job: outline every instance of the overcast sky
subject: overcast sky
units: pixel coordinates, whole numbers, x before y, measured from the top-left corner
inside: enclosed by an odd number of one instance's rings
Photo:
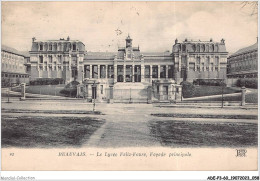
[[[21,51],[26,51],[31,49],[32,36],[39,40],[47,40],[65,38],[69,35],[71,39],[81,40],[86,46],[86,51],[117,51],[117,47],[125,45],[124,40],[129,32],[133,40],[133,46],[140,46],[140,50],[144,52],[160,52],[170,50],[176,38],[181,42],[186,38],[196,40],[208,40],[211,38],[215,41],[220,41],[223,37],[226,41],[227,52],[234,52],[241,48],[255,43],[257,35],[257,16],[250,16],[250,6],[241,9],[241,2],[71,2],[2,2],[2,44],[9,46]],[[122,34],[118,35],[116,30],[120,30]]]

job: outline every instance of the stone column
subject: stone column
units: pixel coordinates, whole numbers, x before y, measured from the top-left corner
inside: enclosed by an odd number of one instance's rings
[[[172,101],[173,100],[172,95],[172,85],[170,85],[172,84],[168,85],[168,100]]]
[[[166,65],[166,79],[168,79],[168,65]]]
[[[76,97],[79,98],[80,94],[80,86],[81,88],[80,84],[78,85],[77,86],[77,93]]]
[[[177,97],[176,96],[176,86],[175,85],[177,84],[174,84],[170,87],[172,87],[172,100],[176,102]]]
[[[105,65],[105,77],[107,80],[108,76],[108,65]]]
[[[158,79],[160,79],[160,65],[158,65]]]
[[[132,82],[134,82],[134,77],[135,79],[134,75],[134,72],[135,66],[133,63],[132,68]]]
[[[20,100],[25,100],[25,83],[21,83],[21,96]]]
[[[245,100],[246,88],[244,86],[240,89],[242,89],[241,96],[241,106],[245,106]]]
[[[123,82],[126,82],[126,66],[127,65],[123,64]]]
[[[114,66],[114,83],[118,82],[117,81],[117,63],[115,63]]]
[[[181,55],[179,55],[179,61],[177,62],[179,62],[178,66],[179,66],[178,70],[180,73],[181,69]]]
[[[152,65],[150,65],[150,84],[152,81]]]
[[[98,75],[97,73],[98,77],[97,75],[98,79],[100,79],[100,65],[97,65],[97,71]]]
[[[90,65],[90,79],[92,79],[92,65]]]
[[[90,84],[88,84],[88,91],[87,89],[88,92],[87,97],[88,101],[91,101],[92,99],[92,85]]]
[[[141,82],[145,82],[145,67],[143,62],[141,65]]]
[[[178,90],[179,88],[178,93],[176,91],[176,101],[178,102],[182,101],[182,86],[178,85],[180,86],[177,86]]]

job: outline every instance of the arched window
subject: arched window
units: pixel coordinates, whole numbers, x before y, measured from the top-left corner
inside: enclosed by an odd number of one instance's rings
[[[186,52],[186,47],[185,43],[182,47],[182,51],[185,52]]]
[[[200,52],[200,45],[198,43],[197,47],[196,51],[197,49],[197,52]]]

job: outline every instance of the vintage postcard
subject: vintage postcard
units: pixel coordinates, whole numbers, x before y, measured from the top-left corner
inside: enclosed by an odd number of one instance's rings
[[[60,171],[114,170],[153,171],[161,170],[170,171],[258,171],[258,5],[257,1],[235,2],[200,1],[196,2],[181,1],[173,2],[134,2],[130,1],[122,2],[51,2],[18,2],[2,1],[1,84],[1,165],[3,171]]]

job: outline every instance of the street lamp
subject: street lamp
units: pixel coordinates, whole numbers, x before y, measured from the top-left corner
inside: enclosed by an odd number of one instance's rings
[[[93,112],[95,112],[95,103],[96,93],[96,89],[95,88],[91,90],[95,90],[92,92],[94,100],[93,103]],[[96,87],[96,84],[94,79],[93,87]]]

